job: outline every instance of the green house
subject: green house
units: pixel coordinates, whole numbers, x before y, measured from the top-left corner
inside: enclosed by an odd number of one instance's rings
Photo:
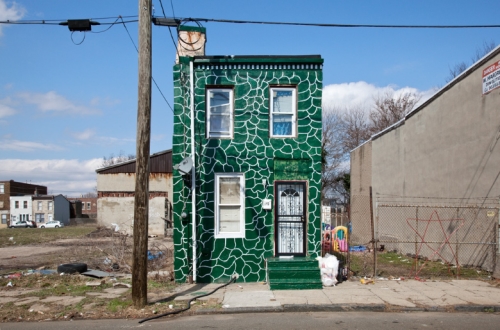
[[[239,274],[238,281],[254,282],[267,280],[266,268],[272,260],[312,260],[321,254],[321,228],[320,211],[322,117],[321,112],[323,58],[319,56],[181,56],[174,67],[174,130],[173,145],[174,183],[173,209],[174,227],[174,269],[176,281],[183,282],[191,279],[199,283],[228,281],[234,274]],[[190,33],[204,32],[204,29],[191,28]]]

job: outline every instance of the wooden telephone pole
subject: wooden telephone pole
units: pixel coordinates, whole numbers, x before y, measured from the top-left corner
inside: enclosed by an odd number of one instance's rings
[[[148,238],[149,167],[150,145],[151,115],[151,91],[152,69],[151,53],[152,51],[152,26],[151,21],[152,11],[151,0],[139,0],[139,23],[138,27],[139,33],[138,84],[138,103],[137,126],[136,149],[136,175],[134,205],[134,220],[133,235],[134,239],[132,273],[132,295],[133,303],[136,308],[143,308],[147,303],[147,260]]]

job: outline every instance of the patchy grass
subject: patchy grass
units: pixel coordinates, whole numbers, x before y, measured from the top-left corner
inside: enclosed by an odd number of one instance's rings
[[[384,277],[412,277],[417,276],[421,278],[436,279],[452,279],[457,278],[457,272],[460,279],[487,279],[491,273],[475,267],[467,267],[463,266],[458,269],[454,266],[438,261],[433,261],[420,259],[416,260],[412,257],[392,252],[379,252],[377,255],[377,276]],[[362,253],[351,253],[351,261],[350,268],[353,274],[357,276],[372,276],[373,272],[373,252],[364,252]]]
[[[111,300],[110,300],[107,305],[107,310],[113,313],[119,312],[124,310],[132,305],[132,301],[125,298],[115,298]]]
[[[67,226],[69,227],[59,228],[4,228],[0,229],[0,248],[4,247],[13,246],[28,245],[44,243],[61,239],[76,238],[81,238],[96,230],[96,227],[76,226]],[[12,241],[9,237],[13,237]]]

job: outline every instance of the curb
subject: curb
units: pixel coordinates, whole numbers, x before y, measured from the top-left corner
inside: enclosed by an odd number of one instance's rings
[[[264,306],[266,307],[246,307],[224,308],[204,308],[196,310],[195,314],[205,315],[214,314],[228,314],[251,313],[260,313],[315,312],[386,312],[390,313],[407,312],[462,312],[489,313],[500,312],[500,305],[493,306],[481,305],[454,305],[446,306],[404,307],[392,305],[377,304],[371,305],[342,304],[324,305],[289,304],[285,304],[278,307]]]

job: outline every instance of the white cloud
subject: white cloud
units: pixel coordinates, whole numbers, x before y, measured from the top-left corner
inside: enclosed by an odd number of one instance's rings
[[[7,138],[3,138],[0,142],[0,149],[17,151],[26,152],[36,151],[43,150],[50,150],[52,151],[63,150],[63,148],[59,146],[51,144],[45,144],[37,142],[29,141],[23,141],[15,140]]]
[[[101,112],[99,110],[75,104],[69,100],[53,91],[51,91],[44,94],[40,93],[31,93],[25,92],[18,95],[21,98],[27,103],[36,105],[41,112],[50,112],[65,113],[85,115],[94,114],[98,114]]]
[[[396,86],[391,85],[383,87],[376,86],[363,81],[348,83],[326,85],[323,89],[323,98],[322,102],[324,108],[336,108],[342,111],[347,108],[358,107],[368,110],[372,107],[376,98],[387,93],[391,93],[397,96],[403,93],[408,92],[415,93],[421,97],[419,104],[430,98],[435,93],[435,89],[425,91],[421,91],[412,87],[405,87],[399,88]]]
[[[20,6],[16,3],[15,2],[11,3],[10,8],[5,1],[6,0],[0,0],[0,21],[5,21],[9,20],[13,21],[21,19],[24,15],[26,11],[24,7]],[[6,26],[1,24],[0,25],[0,35],[1,37],[3,35],[2,31],[2,27]]]
[[[12,108],[7,105],[3,104],[2,105],[2,100],[0,100],[0,118],[2,118],[13,115],[17,112]]]
[[[87,160],[78,160],[74,159],[68,160],[63,159],[41,160],[5,159],[0,161],[0,175],[7,180],[11,180],[46,185],[50,194],[60,194],[77,197],[82,194],[93,191],[96,184],[96,175],[95,170],[102,164],[102,159],[96,158]]]
[[[73,137],[79,140],[88,140],[94,136],[95,135],[95,131],[92,129],[87,129],[82,132],[77,132],[71,133]]]

